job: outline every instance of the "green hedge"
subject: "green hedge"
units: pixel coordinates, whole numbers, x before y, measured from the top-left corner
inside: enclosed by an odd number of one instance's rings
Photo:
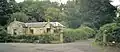
[[[77,29],[68,29],[64,30],[64,34],[63,32],[64,36],[64,42],[73,42],[77,40],[84,40],[90,38],[94,36],[96,32],[92,29],[88,27],[82,27],[84,26],[81,27]]]
[[[49,43],[54,40],[54,38],[51,34],[48,34],[44,35],[34,35],[36,36],[28,35],[22,35],[16,36],[17,38],[15,39],[18,39],[18,42],[22,42],[33,43]]]
[[[54,37],[50,35],[44,35],[34,36],[28,35],[30,36],[26,35],[22,35],[16,36],[6,35],[8,36],[4,36],[4,38],[0,38],[0,42],[15,42],[28,43],[52,43],[50,42],[54,40]]]
[[[0,28],[0,42],[17,42],[21,43],[19,42],[24,43],[51,43],[51,41],[55,40],[54,36],[51,34],[37,35],[34,36],[30,35],[19,35],[13,36],[9,34],[7,34],[5,30],[2,28]]]
[[[89,27],[85,26],[82,26],[78,29],[82,29],[80,30],[83,31],[88,35],[88,38],[95,38],[96,31],[93,29]]]

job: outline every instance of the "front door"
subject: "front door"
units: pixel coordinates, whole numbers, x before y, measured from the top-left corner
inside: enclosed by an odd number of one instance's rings
[[[16,34],[16,29],[13,29],[13,34],[16,35],[17,33]]]
[[[47,28],[47,33],[50,32],[51,29],[49,28]]]

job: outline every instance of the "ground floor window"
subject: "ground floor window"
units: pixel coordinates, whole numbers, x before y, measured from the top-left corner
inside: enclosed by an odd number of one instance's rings
[[[33,34],[33,29],[30,29],[30,33]]]

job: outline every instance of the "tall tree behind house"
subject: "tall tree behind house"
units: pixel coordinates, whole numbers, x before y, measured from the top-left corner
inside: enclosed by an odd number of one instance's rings
[[[71,26],[69,27],[76,28],[80,26],[80,24],[84,24],[91,27],[96,28],[98,28],[103,25],[107,23],[111,23],[113,20],[115,16],[115,12],[116,8],[115,7],[111,5],[109,0],[76,0],[73,2],[74,1],[69,1],[66,5],[67,9],[65,10],[67,10],[68,18],[68,24]],[[76,2],[75,3],[75,4],[72,3]]]

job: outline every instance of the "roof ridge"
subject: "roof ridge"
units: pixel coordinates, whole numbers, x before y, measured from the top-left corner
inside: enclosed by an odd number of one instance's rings
[[[48,23],[46,22],[29,22],[32,23]],[[49,22],[52,23],[54,22]],[[59,23],[59,22],[58,21],[58,23]]]

